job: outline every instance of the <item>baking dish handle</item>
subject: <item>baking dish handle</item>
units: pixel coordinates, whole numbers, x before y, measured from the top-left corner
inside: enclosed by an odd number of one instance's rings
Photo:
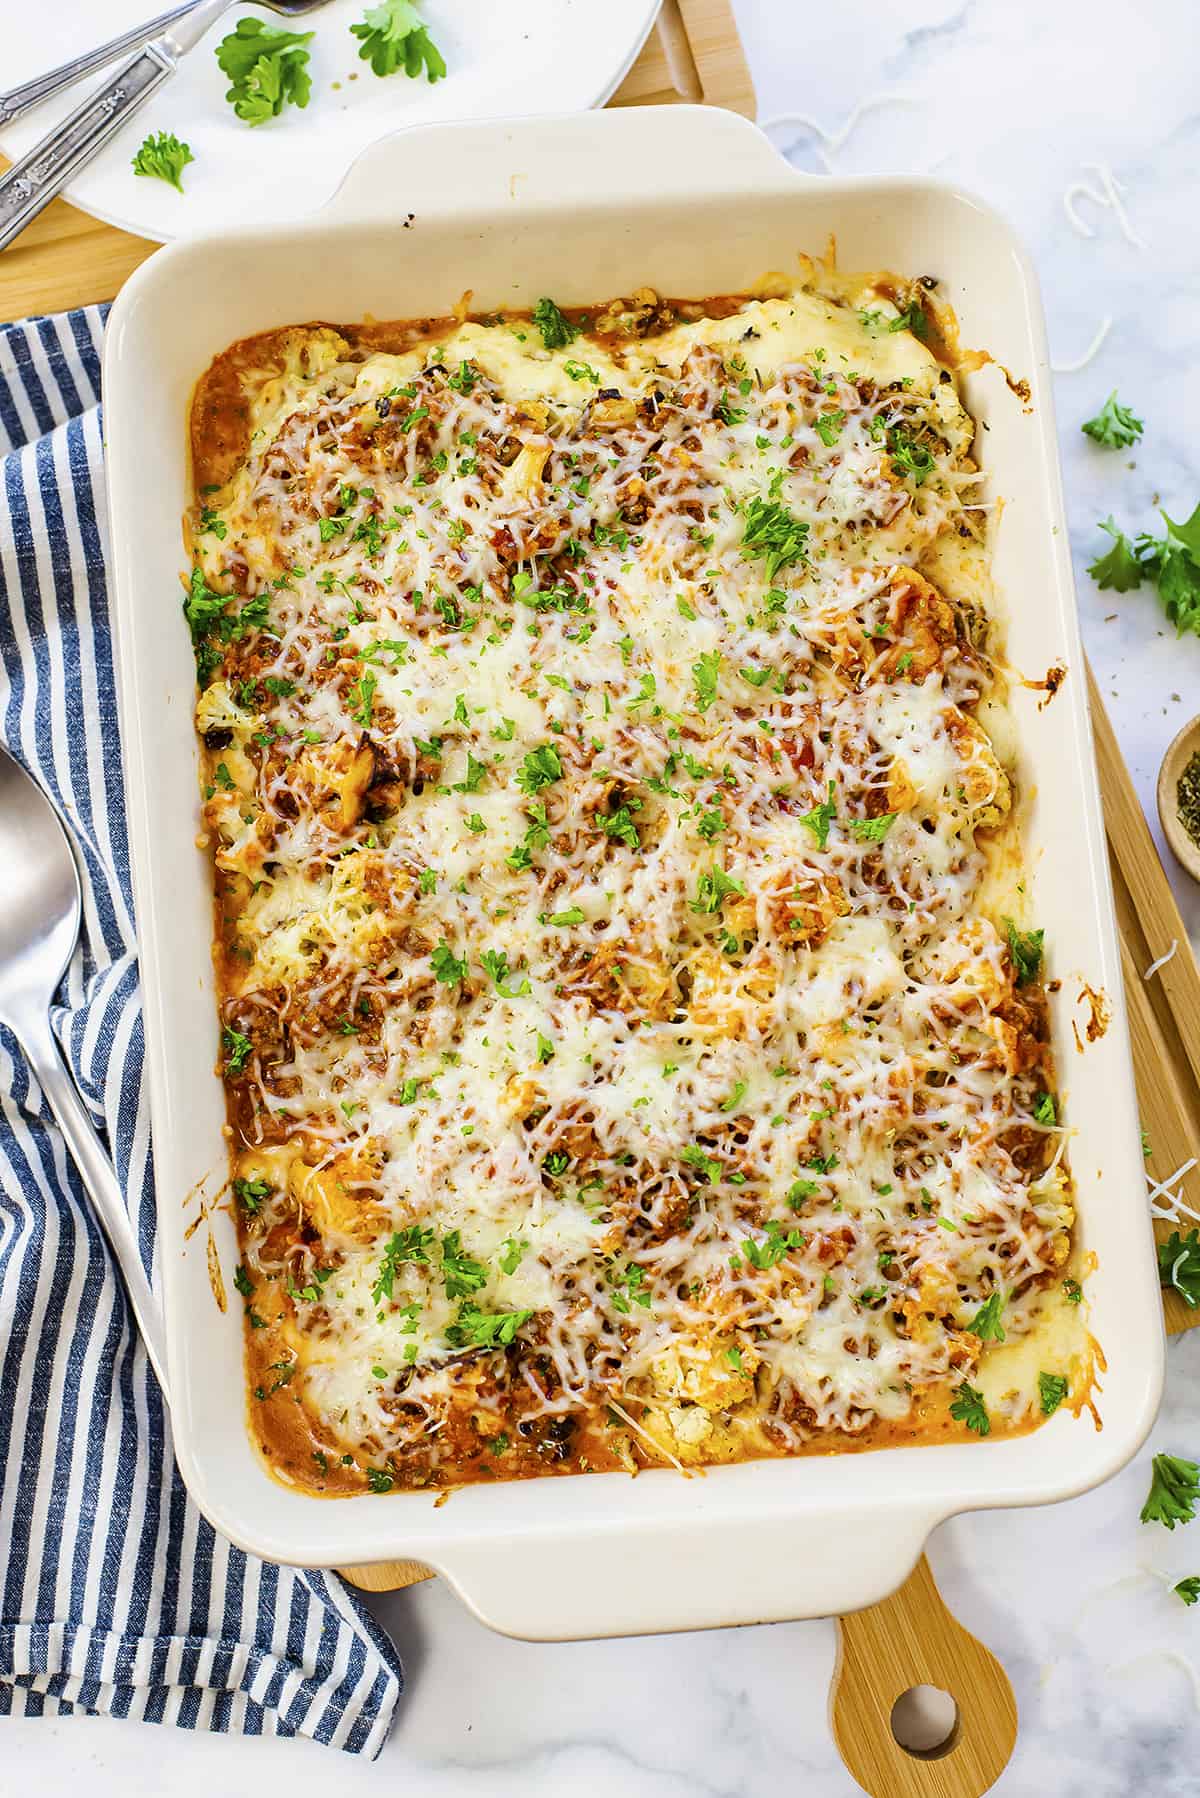
[[[874,1506],[789,1510],[755,1518],[726,1511],[718,1518],[679,1519],[672,1549],[665,1551],[661,1524],[623,1523],[618,1531],[527,1536],[460,1542],[430,1558],[469,1608],[489,1627],[523,1639],[556,1640],[658,1632],[841,1614],[874,1604],[897,1589],[914,1568],[930,1531],[945,1512]]]
[[[514,215],[550,202],[559,209],[567,186],[579,210],[619,193],[638,195],[652,186],[655,203],[695,194],[699,167],[710,195],[795,188],[800,180],[757,127],[744,117],[713,107],[672,105],[604,110],[591,113],[505,121],[466,122],[403,129],[370,145],[358,158],[321,216],[383,223],[390,215],[405,224],[415,215],[512,211]]]

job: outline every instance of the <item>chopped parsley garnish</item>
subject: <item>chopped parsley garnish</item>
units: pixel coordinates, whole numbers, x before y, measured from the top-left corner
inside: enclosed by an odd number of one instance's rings
[[[623,842],[633,849],[640,849],[640,839],[628,804],[624,804],[608,815],[600,817],[599,821],[605,833],[611,838]]]
[[[1153,1456],[1151,1486],[1140,1515],[1142,1523],[1157,1522],[1172,1531],[1177,1524],[1186,1524],[1194,1519],[1196,1501],[1200,1493],[1200,1467],[1195,1462],[1165,1454]]]
[[[1059,1408],[1069,1392],[1069,1382],[1065,1376],[1041,1372],[1038,1376],[1039,1396],[1042,1413],[1046,1416],[1050,1416]]]
[[[720,866],[714,864],[713,868],[699,877],[696,896],[690,907],[693,912],[703,915],[710,915],[719,911],[725,899],[733,894],[744,895],[745,888],[742,882],[726,873]]]
[[[1176,1595],[1180,1597],[1184,1604],[1190,1606],[1196,1604],[1200,1598],[1200,1576],[1188,1576],[1176,1583],[1172,1589]]]
[[[377,1305],[392,1298],[395,1276],[404,1263],[428,1263],[430,1247],[434,1240],[434,1230],[414,1224],[394,1234],[385,1246],[378,1274],[371,1290],[372,1298]]]
[[[466,979],[468,971],[468,962],[466,958],[459,958],[455,956],[448,942],[443,938],[432,952],[431,965],[436,979],[442,984],[453,985]]]
[[[642,1267],[631,1263],[621,1274],[613,1276],[613,1292],[611,1302],[614,1309],[623,1315],[630,1315],[632,1303],[646,1310],[652,1309],[652,1295],[645,1282],[645,1273]]]
[[[890,334],[907,330],[923,341],[928,335],[928,322],[920,302],[914,299],[896,318],[888,322],[887,329]]]
[[[517,1331],[534,1315],[530,1309],[487,1314],[469,1301],[461,1305],[455,1321],[445,1329],[446,1340],[451,1346],[461,1348],[476,1347],[493,1348],[510,1346],[515,1340]]]
[[[561,778],[563,771],[561,759],[556,748],[549,743],[525,754],[522,766],[516,777],[516,783],[523,792],[531,795]]]
[[[351,33],[362,40],[358,58],[368,61],[375,75],[386,78],[402,69],[409,78],[416,78],[424,70],[430,84],[446,75],[446,63],[410,0],[381,0],[380,4],[368,7],[363,20],[350,26]]]
[[[224,1072],[228,1075],[236,1075],[243,1071],[252,1053],[253,1045],[251,1038],[232,1027],[227,1026],[222,1029],[222,1043],[225,1055],[225,1063]]]
[[[813,833],[819,849],[824,850],[827,846],[830,826],[836,817],[836,804],[834,800],[835,783],[831,780],[828,784],[826,800],[799,818],[799,823],[807,828]]]
[[[837,442],[846,419],[846,412],[838,407],[820,415],[814,421],[814,427],[823,444],[827,447],[833,447]]]
[[[1038,1096],[1033,1109],[1033,1115],[1036,1121],[1044,1125],[1051,1126],[1057,1124],[1057,1116],[1056,1103],[1053,1095],[1048,1092],[1042,1092]]]
[[[896,819],[896,813],[885,813],[875,817],[849,820],[849,827],[852,835],[858,842],[880,844],[886,837]]]
[[[506,952],[487,950],[481,955],[481,962],[485,970],[502,996],[510,999],[527,995],[531,990],[528,978],[522,978],[519,985],[513,985]]]
[[[245,1267],[240,1262],[235,1266],[234,1277],[234,1285],[236,1290],[244,1299],[249,1300],[253,1295],[255,1288],[246,1271]]]
[[[232,83],[225,96],[240,119],[254,127],[278,115],[287,103],[306,108],[310,96],[309,53],[306,47],[314,33],[293,33],[266,24],[255,18],[242,18],[234,30],[222,40],[215,51],[219,67]]]
[[[477,1292],[487,1283],[487,1272],[484,1266],[467,1255],[462,1249],[461,1232],[457,1229],[450,1232],[443,1238],[441,1247],[443,1280],[448,1298],[466,1298]]]
[[[233,1192],[248,1216],[257,1215],[261,1208],[262,1201],[268,1197],[271,1191],[269,1181],[259,1177],[254,1178],[240,1177],[233,1180]]]
[[[394,1488],[394,1477],[387,1469],[374,1466],[369,1466],[366,1470],[366,1480],[369,1491],[376,1494],[386,1494]]]
[[[714,651],[702,654],[697,662],[692,665],[693,684],[696,692],[698,709],[704,714],[716,701],[721,661],[720,652]]]
[[[740,1249],[751,1265],[760,1271],[769,1270],[783,1261],[791,1250],[804,1247],[806,1239],[800,1231],[793,1229],[785,1232],[780,1224],[771,1219],[765,1226],[765,1236],[760,1242],[748,1237],[741,1242]]]
[[[744,524],[742,543],[743,554],[752,559],[764,558],[766,566],[766,579],[773,582],[781,569],[804,559],[809,528],[807,522],[796,518],[780,501],[755,495],[742,507]]]
[[[950,1406],[950,1417],[965,1424],[968,1429],[981,1437],[988,1436],[991,1428],[990,1422],[981,1392],[964,1380],[954,1390],[954,1399]]]
[[[1015,977],[1015,982],[1018,987],[1028,984],[1037,978],[1042,964],[1044,931],[1039,929],[1029,932],[1022,932],[1010,917],[1003,920]]]
[[[697,1173],[705,1184],[714,1182],[721,1177],[722,1163],[717,1159],[709,1156],[703,1148],[692,1143],[684,1147],[681,1153],[682,1160]]]
[[[132,159],[132,167],[136,175],[161,179],[183,193],[182,177],[183,168],[195,160],[191,147],[172,133],[162,131],[147,135]]]
[[[1005,1342],[1006,1336],[1001,1319],[1005,1301],[1004,1294],[997,1288],[979,1309],[966,1328],[981,1341]]]
[[[533,312],[533,322],[541,334],[544,347],[549,350],[565,347],[573,341],[579,333],[552,299],[544,297],[538,300]]]
[[[377,677],[368,669],[350,689],[350,714],[353,720],[366,729],[371,725]]]
[[[1126,448],[1134,444],[1142,435],[1145,423],[1117,399],[1117,391],[1112,391],[1097,414],[1082,423],[1081,430],[1099,445],[1109,448]]]
[[[503,1243],[497,1260],[501,1270],[507,1276],[514,1275],[524,1255],[531,1245],[525,1240],[508,1237]]]
[[[911,479],[916,486],[920,487],[934,470],[936,463],[931,451],[902,426],[891,426],[887,432],[887,442],[894,470],[903,477]]]

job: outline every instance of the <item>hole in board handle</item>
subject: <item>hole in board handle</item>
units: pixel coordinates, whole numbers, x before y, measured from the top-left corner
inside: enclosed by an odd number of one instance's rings
[[[913,1758],[924,1760],[936,1760],[945,1756],[956,1746],[960,1733],[960,1720],[957,1702],[951,1694],[936,1686],[921,1684],[908,1689],[895,1700],[890,1717],[892,1735],[898,1746]]]

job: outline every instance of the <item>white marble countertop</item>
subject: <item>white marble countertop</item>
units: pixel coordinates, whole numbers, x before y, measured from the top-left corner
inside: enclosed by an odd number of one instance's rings
[[[1057,402],[1080,600],[1089,652],[1148,813],[1159,759],[1169,738],[1200,705],[1200,637],[1177,642],[1152,593],[1099,594],[1085,572],[1106,513],[1134,528],[1150,528],[1157,499],[1179,519],[1200,499],[1200,461],[1188,448],[1200,403],[1195,237],[1200,111],[1195,97],[1194,11],[1181,0],[1152,0],[1134,17],[1110,0],[845,0],[827,7],[787,0],[734,0],[765,119],[802,112],[829,133],[823,149],[833,170],[936,172],[975,190],[1011,218],[1041,270],[1055,363],[1075,362],[1111,319],[1101,351],[1084,371],[1058,377]],[[835,1798],[854,1792],[826,1728],[834,1625],[816,1622],[629,1641],[555,1646],[518,1644],[488,1634],[434,1581],[377,1603],[404,1656],[410,1686],[382,1761],[369,1767],[303,1743],[195,1737],[147,1726],[79,1718],[0,1723],[0,1798],[36,1790],[44,1798],[86,1789],[90,1798],[197,1798],[211,1790],[235,1798],[332,1779],[343,1794],[394,1789],[424,1798],[694,1798],[798,1791]],[[1200,1456],[1200,1332],[1171,1343],[1165,1410],[1139,1460],[1099,1492],[1051,1509],[978,1515],[946,1524],[931,1542],[930,1555],[946,1601],[1006,1664],[1022,1715],[1017,1754],[994,1790],[1002,1798],[1123,1798],[1137,1787],[1164,1798],[1196,1793],[1200,1721],[1200,1608],[1185,1609],[1160,1576],[1200,1572],[1200,1530],[1171,1533],[1138,1525],[1153,1449]],[[1116,384],[1147,422],[1144,447],[1132,455],[1098,452],[1077,428]],[[1133,245],[1113,211],[1082,198],[1077,212],[1095,233],[1086,239],[1070,225],[1062,198],[1073,182],[1097,183],[1097,163],[1122,183]],[[799,166],[821,171],[821,138],[797,122],[771,134]],[[1194,940],[1200,945],[1200,892],[1172,870]]]

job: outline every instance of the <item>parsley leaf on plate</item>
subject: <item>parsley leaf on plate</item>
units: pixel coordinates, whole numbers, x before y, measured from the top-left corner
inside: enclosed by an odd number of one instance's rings
[[[362,21],[350,26],[351,34],[362,40],[358,58],[368,61],[374,73],[380,77],[390,76],[402,68],[409,78],[417,78],[424,67],[428,81],[432,83],[445,76],[447,71],[444,59],[410,0],[381,0],[380,4],[368,7]]]
[[[175,187],[180,193],[184,192],[181,177],[184,167],[195,160],[190,146],[177,138],[173,133],[161,132],[148,134],[132,159],[132,167],[136,175],[158,178]]]
[[[306,47],[314,33],[295,33],[270,26],[255,18],[243,18],[216,48],[217,63],[232,83],[225,96],[241,120],[256,126],[278,115],[288,103],[305,108],[310,96],[309,53]]]
[[[1144,423],[1127,407],[1118,402],[1116,390],[1112,391],[1097,415],[1083,422],[1081,430],[1100,446],[1111,448],[1122,448],[1131,446],[1143,433]]]
[[[1177,1523],[1186,1524],[1194,1519],[1196,1498],[1200,1495],[1200,1467],[1195,1462],[1165,1454],[1153,1457],[1151,1488],[1141,1512],[1141,1522],[1159,1522],[1172,1531]]]
[[[1200,1598],[1200,1576],[1193,1575],[1185,1578],[1174,1585],[1173,1590],[1181,1599],[1185,1605],[1191,1606],[1197,1603]]]

